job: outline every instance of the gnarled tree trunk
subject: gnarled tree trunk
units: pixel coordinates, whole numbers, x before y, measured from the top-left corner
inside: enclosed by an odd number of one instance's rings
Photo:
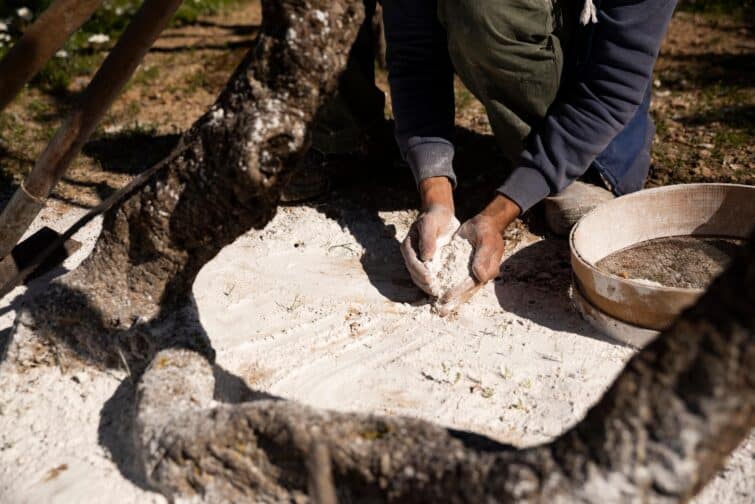
[[[160,325],[175,318],[175,313],[191,303],[191,287],[200,268],[237,237],[252,227],[261,227],[273,217],[283,182],[301,159],[308,146],[308,128],[321,105],[332,94],[364,16],[361,1],[283,0],[262,3],[264,23],[259,40],[242,62],[214,106],[185,133],[179,145],[179,154],[144,187],[117,209],[107,213],[95,251],[76,270],[52,284],[45,294],[23,311],[10,352],[12,358],[22,363],[28,360],[53,362],[58,352],[68,352],[100,364],[119,366],[124,359],[137,368],[144,365],[160,347],[190,347],[211,356],[211,349],[203,334],[157,330]]]
[[[264,27],[256,47],[249,53],[212,109],[183,136],[180,154],[144,188],[106,216],[103,232],[92,255],[75,271],[58,280],[20,313],[7,359],[16,365],[55,361],[62,351],[97,365],[128,365],[140,378],[137,394],[136,445],[147,479],[157,490],[174,499],[203,499],[209,502],[354,501],[531,502],[684,501],[701,489],[755,422],[755,310],[755,240],[751,240],[747,252],[670,330],[632,359],[617,380],[584,420],[550,444],[521,451],[471,433],[452,431],[418,420],[322,412],[290,402],[269,400],[232,405],[213,404],[212,348],[205,334],[193,330],[192,283],[201,266],[248,228],[262,226],[274,213],[281,184],[307,148],[308,126],[333,89],[363,17],[359,0],[272,0],[263,3]]]

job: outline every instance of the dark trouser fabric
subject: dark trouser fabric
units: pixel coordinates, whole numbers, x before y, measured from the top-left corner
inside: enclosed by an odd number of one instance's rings
[[[486,108],[492,129],[504,153],[514,163],[522,152],[524,142],[533,128],[537,128],[561,89],[579,75],[579,65],[589,58],[591,27],[578,26],[578,11],[582,2],[569,0],[438,0],[438,16],[447,33],[449,53],[455,69],[463,82]],[[654,127],[649,114],[650,89],[645,100],[635,116],[598,157],[593,165],[614,192],[619,195],[642,189],[648,171]]]

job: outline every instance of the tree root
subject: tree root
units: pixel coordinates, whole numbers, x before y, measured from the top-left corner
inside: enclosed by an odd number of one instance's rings
[[[248,501],[261,502],[330,502],[334,493],[343,502],[627,502],[631,501],[684,502],[694,496],[715,473],[755,423],[755,315],[750,308],[755,299],[755,235],[747,252],[672,328],[633,358],[598,404],[591,409],[584,420],[551,443],[522,451],[477,435],[449,430],[415,419],[323,412],[288,401],[268,400],[231,405],[212,406],[212,370],[201,355],[183,350],[168,350],[158,354],[144,374],[138,388],[137,419],[138,441],[149,481],[168,497],[201,498],[207,502]]]

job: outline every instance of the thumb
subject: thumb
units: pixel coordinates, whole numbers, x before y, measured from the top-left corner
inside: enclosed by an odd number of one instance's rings
[[[418,223],[419,245],[419,250],[420,258],[423,262],[430,261],[433,257],[435,253],[437,245],[437,241],[440,230],[440,226],[437,219],[434,219],[426,216]]]

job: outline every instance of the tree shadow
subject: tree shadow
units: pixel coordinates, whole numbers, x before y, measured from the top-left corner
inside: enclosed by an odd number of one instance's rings
[[[199,19],[190,24],[204,27],[219,28],[230,31],[235,35],[243,36],[244,35],[253,35],[258,33],[261,28],[261,25],[249,24],[238,24],[224,23],[208,20]]]
[[[690,85],[699,88],[710,86],[723,82],[727,87],[740,88],[751,86],[753,75],[755,71],[755,59],[752,52],[736,54],[732,53],[723,54],[710,52],[708,53],[678,54],[670,54],[664,55],[665,63],[668,67],[663,70],[664,85],[673,90],[688,89]]]
[[[181,136],[177,134],[156,135],[152,132],[143,130],[127,130],[117,133],[104,135],[89,141],[82,149],[82,153],[95,161],[104,172],[123,175],[137,175],[169,155]],[[78,190],[82,190],[89,194],[93,193],[99,201],[103,201],[119,189],[118,183],[114,184],[110,179],[97,175],[95,180],[87,180],[88,172],[69,173],[61,180],[77,190],[72,197],[65,191],[56,191],[51,197],[66,204],[83,209],[90,209],[95,206],[90,197],[88,202],[84,201],[86,197],[82,198]]]
[[[113,328],[118,321],[106,319],[101,311],[91,303],[86,294],[72,287],[55,282],[46,286],[40,284],[13,300],[12,309],[24,310],[23,324],[30,324],[33,331],[35,365],[58,365],[66,368],[82,364],[100,369],[122,369],[128,373],[101,409],[98,430],[98,442],[110,453],[110,457],[123,477],[142,489],[154,491],[149,485],[135,445],[136,385],[144,371],[157,353],[169,349],[184,349],[203,355],[212,366],[215,379],[214,400],[230,404],[263,400],[280,400],[275,396],[251,389],[243,379],[222,368],[214,362],[215,352],[201,323],[195,301],[192,296],[179,307],[163,305],[159,314],[149,321],[138,321]],[[8,351],[15,333],[14,327],[0,332],[0,362],[9,358]]]
[[[717,122],[724,122],[729,128],[744,128],[752,130],[755,129],[755,105],[747,104],[740,104],[742,105],[730,106],[710,110],[697,114],[680,118],[678,121],[687,126],[705,126]]]
[[[180,138],[179,134],[156,135],[150,130],[126,130],[112,134],[106,134],[93,139],[84,145],[82,153],[96,162],[104,171],[115,174],[136,175],[166,157],[173,149]],[[82,180],[74,178],[69,174],[63,178],[65,183],[84,189],[92,189],[101,201],[118,189],[107,182]],[[19,167],[12,171],[28,173],[34,165],[35,160],[15,153],[0,145],[0,163],[11,163]],[[19,185],[9,171],[0,170],[0,209],[2,209]],[[88,209],[92,206],[73,198],[54,193],[51,197],[73,206]]]
[[[563,239],[547,238],[524,247],[503,261],[501,275],[495,282],[495,293],[503,310],[555,331],[574,333],[616,345],[624,345],[603,335],[582,318],[572,302],[570,291],[572,274],[568,241]]]
[[[189,52],[199,50],[211,50],[222,51],[240,49],[251,49],[255,44],[257,39],[248,39],[250,40],[230,41],[218,44],[191,44],[167,47],[153,47],[150,52],[159,53],[172,53]]]
[[[123,477],[142,490],[153,491],[146,478],[146,472],[139,459],[134,441],[137,437],[135,428],[136,408],[136,382],[130,378],[125,378],[119,385],[113,394],[104,404],[100,411],[100,419],[98,427],[98,443],[109,452],[111,459]]]

